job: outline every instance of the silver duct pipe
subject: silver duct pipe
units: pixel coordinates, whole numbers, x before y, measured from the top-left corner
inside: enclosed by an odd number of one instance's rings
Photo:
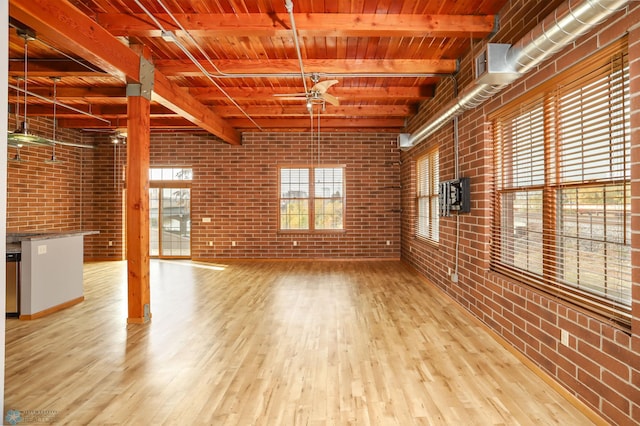
[[[568,0],[524,37],[510,48],[507,54],[507,60],[513,65],[518,77],[514,78],[513,82],[532,69],[610,17],[628,4],[631,0],[580,0],[576,1]],[[479,107],[487,100],[502,90],[507,84],[497,85],[485,83],[469,86],[456,98],[447,104],[417,131],[409,135],[406,142],[407,148],[417,145],[440,128],[454,117],[461,115],[465,111]]]

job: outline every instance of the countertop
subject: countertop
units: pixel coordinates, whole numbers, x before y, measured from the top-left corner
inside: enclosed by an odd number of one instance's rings
[[[99,231],[68,231],[66,232],[45,232],[23,233],[7,233],[6,238],[6,253],[21,253],[21,241],[38,240],[43,240],[79,236],[99,234]]]

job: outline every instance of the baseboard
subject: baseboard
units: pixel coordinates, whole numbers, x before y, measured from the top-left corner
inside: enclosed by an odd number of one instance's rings
[[[37,313],[20,315],[19,318],[21,320],[32,320],[40,318],[62,310],[80,303],[84,301],[84,296],[82,296],[77,298],[38,312]]]
[[[189,259],[195,262],[210,263],[233,262],[240,262],[244,261],[257,262],[293,262],[297,261],[304,262],[310,261],[315,262],[325,261],[330,262],[336,262],[345,261],[352,262],[389,261],[400,261],[400,258],[396,257],[372,258],[352,257],[346,258],[326,258],[321,258],[195,258]]]
[[[96,262],[113,261],[120,261],[125,260],[124,258],[104,257],[87,257],[82,260],[86,263]]]

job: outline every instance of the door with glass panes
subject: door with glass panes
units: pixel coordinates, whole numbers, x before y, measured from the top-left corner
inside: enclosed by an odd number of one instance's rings
[[[190,169],[163,168],[163,169],[150,169],[150,186],[149,195],[150,217],[150,256],[164,258],[187,258],[191,256],[191,240],[190,236],[191,226],[191,191],[190,184],[191,174]]]

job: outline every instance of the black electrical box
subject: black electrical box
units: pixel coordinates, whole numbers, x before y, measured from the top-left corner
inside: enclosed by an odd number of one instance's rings
[[[465,177],[458,179],[440,182],[439,185],[439,216],[450,216],[452,211],[455,211],[459,213],[470,213],[470,179]]]

